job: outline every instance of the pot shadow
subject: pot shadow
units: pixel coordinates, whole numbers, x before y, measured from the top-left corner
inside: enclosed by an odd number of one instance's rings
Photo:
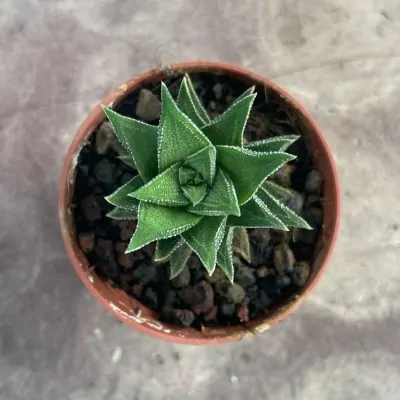
[[[326,311],[309,302],[301,311],[294,314],[288,320],[273,328],[273,330],[251,340],[232,345],[231,356],[220,375],[218,380],[214,380],[208,387],[207,398],[271,398],[297,398],[296,393],[302,389],[310,373],[321,369],[324,377],[328,378],[339,366],[355,360],[360,367],[366,362],[376,367],[380,365],[385,366],[389,357],[398,358],[400,354],[399,312],[396,312],[386,317],[364,321],[351,321]],[[224,384],[221,380],[225,374]]]

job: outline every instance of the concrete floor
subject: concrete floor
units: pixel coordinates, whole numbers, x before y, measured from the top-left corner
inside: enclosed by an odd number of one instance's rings
[[[400,48],[400,5],[398,0],[309,0],[248,0],[244,1],[200,0],[144,0],[2,0],[0,15],[0,267],[0,400],[52,400],[217,399],[332,400],[363,399],[399,400],[400,394],[400,188],[396,174],[400,167]],[[213,348],[197,348],[168,344],[143,336],[117,322],[90,297],[69,264],[60,237],[57,216],[57,187],[63,156],[80,122],[103,95],[136,73],[165,63],[202,58],[236,63],[273,78],[297,96],[316,117],[333,148],[341,174],[344,205],[340,239],[331,265],[310,299],[290,319],[257,339]]]

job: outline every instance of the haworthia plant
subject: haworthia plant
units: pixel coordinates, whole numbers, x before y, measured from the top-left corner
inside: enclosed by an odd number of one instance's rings
[[[286,230],[290,227],[311,228],[304,220],[284,205],[273,190],[263,183],[273,173],[295,157],[284,151],[299,137],[295,136],[274,137],[260,141],[243,144],[243,133],[256,94],[253,87],[247,90],[220,116],[211,120],[195,91],[190,78],[186,75],[182,80],[177,101],[173,99],[166,85],[161,83],[162,110],[159,126],[153,126],[119,114],[104,105],[104,111],[131,160],[123,161],[135,166],[138,175],[105,199],[115,207],[107,216],[119,219],[138,219],[137,227],[125,252],[133,252],[152,242],[156,242],[155,261],[170,261],[171,278],[180,273],[193,251],[197,255],[210,276],[218,265],[233,282],[234,270],[232,259],[232,248],[236,246],[239,238],[245,234],[245,228],[269,228]],[[238,241],[246,243],[245,237]]]

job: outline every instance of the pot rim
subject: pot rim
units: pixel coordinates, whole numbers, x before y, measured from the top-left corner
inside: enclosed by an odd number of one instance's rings
[[[122,321],[138,330],[158,338],[177,343],[188,344],[214,344],[234,341],[263,332],[287,317],[304,301],[322,275],[332,254],[338,236],[341,207],[341,201],[338,171],[334,161],[332,152],[321,130],[312,116],[295,98],[279,85],[267,78],[241,67],[224,63],[207,61],[194,61],[173,64],[142,73],[127,81],[118,88],[112,91],[93,108],[76,133],[69,147],[62,169],[59,191],[59,216],[62,235],[68,256],[76,272],[90,293],[110,312]],[[93,273],[85,256],[80,249],[77,241],[71,202],[80,151],[87,142],[94,130],[105,117],[101,107],[102,104],[113,107],[129,94],[146,83],[160,81],[172,75],[180,76],[184,73],[205,72],[229,75],[243,81],[258,85],[263,85],[276,92],[296,109],[310,128],[309,133],[318,144],[320,150],[317,154],[313,153],[314,161],[320,160],[324,170],[324,181],[328,176],[330,183],[329,207],[324,206],[324,219],[329,214],[331,223],[328,228],[324,226],[322,236],[324,240],[323,247],[313,264],[319,264],[318,270],[305,286],[299,290],[299,294],[290,299],[280,306],[270,315],[262,316],[245,324],[231,327],[205,328],[201,331],[191,328],[183,328],[173,325],[161,323],[156,319],[154,313],[134,299],[130,300],[132,304],[132,315],[123,307],[109,301],[104,293],[100,292],[94,283],[98,277]]]

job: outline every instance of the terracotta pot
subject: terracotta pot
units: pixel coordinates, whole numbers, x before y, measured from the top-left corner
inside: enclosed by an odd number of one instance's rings
[[[288,93],[282,88],[268,79],[239,67],[215,62],[189,62],[171,65],[166,68],[152,70],[137,76],[110,93],[92,110],[77,132],[68,150],[62,172],[59,193],[59,215],[62,234],[68,255],[78,275],[88,289],[105,308],[126,324],[138,330],[158,338],[173,342],[188,344],[213,344],[234,341],[263,332],[286,317],[294,311],[311,291],[323,273],[331,256],[338,232],[340,209],[340,191],[337,171],[332,154],[322,132],[310,114]],[[79,153],[95,129],[106,118],[99,104],[103,104],[113,107],[135,90],[145,84],[157,82],[173,74],[180,75],[184,73],[206,72],[228,75],[249,85],[257,85],[277,92],[289,105],[300,118],[303,133],[307,146],[315,164],[324,177],[324,202],[323,207],[324,223],[315,254],[312,271],[307,284],[302,288],[294,298],[272,310],[266,315],[240,326],[213,328],[204,328],[202,332],[191,328],[183,328],[158,321],[155,313],[119,289],[114,288],[99,278],[94,272],[77,243],[75,223],[73,214],[72,203]]]

